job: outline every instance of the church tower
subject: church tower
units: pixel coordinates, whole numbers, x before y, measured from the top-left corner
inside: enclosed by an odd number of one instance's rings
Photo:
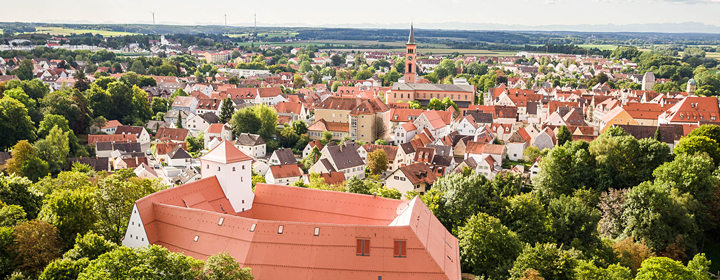
[[[404,78],[405,83],[416,83],[417,71],[416,58],[416,54],[417,46],[415,42],[414,35],[413,25],[411,23],[411,28],[408,42],[406,44],[405,70]]]

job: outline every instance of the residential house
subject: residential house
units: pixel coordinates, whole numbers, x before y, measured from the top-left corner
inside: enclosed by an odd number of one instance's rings
[[[297,181],[301,180],[303,173],[297,164],[288,164],[284,165],[275,165],[271,166],[265,175],[266,183],[270,184],[285,185],[289,185]]]
[[[195,114],[196,114],[197,104],[198,106],[198,101],[195,97],[189,96],[177,96],[171,105],[172,110],[185,111]]]
[[[106,134],[114,134],[117,128],[118,127],[123,125],[118,121],[116,120],[108,120],[99,130]]]
[[[179,168],[184,168],[192,166],[192,156],[180,145],[176,145],[171,151],[167,153],[167,160],[168,158],[167,164],[174,167]]]
[[[315,141],[310,141],[303,150],[303,158],[306,158],[311,152],[314,147],[317,147],[320,152],[322,150],[324,146],[322,145],[320,140],[313,140]]]
[[[184,142],[186,138],[190,135],[189,130],[180,128],[160,128],[157,133],[156,132],[155,138],[161,140],[166,138],[170,141],[178,143],[180,142]]]
[[[201,115],[207,113],[211,113],[220,117],[223,100],[215,98],[205,98],[203,99],[199,99],[197,104],[196,111],[196,115]]]
[[[274,165],[282,165],[297,164],[297,160],[295,156],[290,148],[286,148],[282,149],[278,149],[274,151],[270,158],[269,163],[271,166]]]
[[[537,135],[533,141],[532,145],[536,147],[540,150],[547,149],[551,149],[557,144],[557,140],[556,135],[550,127],[546,127]]]
[[[207,112],[202,114],[194,115],[187,119],[187,122],[185,128],[187,128],[194,137],[198,136],[202,132],[206,131],[210,125],[215,123],[219,123],[219,117],[213,113]]]
[[[507,154],[507,148],[503,145],[489,144],[471,141],[467,143],[464,159],[472,158],[480,165],[482,161],[486,159],[490,155],[497,164],[501,166]]]
[[[204,133],[204,147],[209,148],[209,142],[215,138],[219,138],[220,140],[231,141],[233,140],[233,133],[232,129],[229,125],[225,124],[217,123],[213,123],[208,126]]]
[[[398,168],[389,175],[386,180],[386,184],[389,188],[393,188],[404,194],[409,191],[414,191],[422,195],[429,190],[431,186],[437,179],[437,178],[429,168],[427,165],[420,163],[416,163]]]
[[[243,133],[238,136],[233,145],[246,154],[249,155],[255,159],[265,157],[266,155],[266,143],[261,136],[256,134]],[[296,159],[295,158],[290,150],[290,154],[292,155],[292,159]],[[282,164],[281,163],[278,159],[278,164]],[[286,152],[280,152],[284,155]],[[273,156],[277,156],[274,153]]]
[[[130,134],[135,135],[138,142],[142,145],[149,144],[151,141],[150,135],[144,127],[140,126],[118,126],[115,132],[115,135],[125,135]]]
[[[508,154],[509,159],[513,161],[518,161],[524,159],[524,152],[526,148],[530,145],[531,139],[530,135],[526,131],[524,127],[514,132],[508,139],[505,144],[507,148]]]
[[[718,107],[718,100],[714,97],[708,97],[688,96],[658,116],[658,124],[687,124],[698,123],[702,121],[709,121],[713,122],[718,121],[718,117],[720,114],[720,110]]]
[[[310,173],[344,172],[346,179],[356,176],[361,179],[365,177],[365,164],[357,151],[356,144],[353,142],[339,145],[331,143],[325,146],[321,152],[321,156],[317,162],[309,169]]]

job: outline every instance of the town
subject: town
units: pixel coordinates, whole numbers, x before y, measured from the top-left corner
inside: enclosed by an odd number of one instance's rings
[[[619,45],[603,54],[576,54],[528,51],[507,55],[438,54],[422,48],[423,32],[410,25],[403,51],[322,49],[312,44],[297,47],[264,41],[242,46],[166,34],[114,47],[64,36],[50,36],[43,45],[25,38],[8,39],[0,47],[0,236],[0,276],[9,279],[63,279],[148,278],[175,274],[184,279],[559,279],[716,279],[720,266],[720,195],[718,167],[720,160],[720,78],[717,59],[705,56],[720,47],[686,48],[679,55]],[[182,263],[175,267],[147,261],[152,258]],[[220,266],[228,269],[228,278],[219,278]]]

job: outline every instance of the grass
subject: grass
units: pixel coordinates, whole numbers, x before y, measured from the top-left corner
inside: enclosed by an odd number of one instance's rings
[[[104,36],[118,36],[133,35],[137,33],[104,30],[82,29],[75,29],[60,27],[37,27],[35,32],[28,32],[31,33],[40,34],[61,35],[82,34],[87,33],[98,34]]]

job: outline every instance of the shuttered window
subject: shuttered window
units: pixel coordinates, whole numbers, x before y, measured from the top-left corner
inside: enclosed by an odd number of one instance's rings
[[[370,248],[370,240],[366,239],[357,239],[356,248],[356,255],[361,256],[369,256]]]
[[[394,243],[394,257],[407,257],[407,253],[406,242],[405,240],[395,240]]]

